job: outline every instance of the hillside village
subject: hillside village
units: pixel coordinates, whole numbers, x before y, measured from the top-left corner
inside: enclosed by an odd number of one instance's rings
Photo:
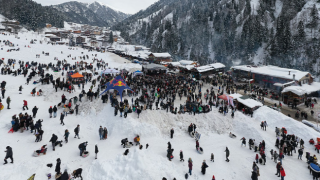
[[[320,85],[318,77],[306,71],[269,65],[239,65],[229,66],[217,61],[206,64],[190,59],[175,61],[169,52],[154,52],[148,47],[127,42],[118,31],[113,31],[108,28],[68,22],[64,22],[64,28],[58,28],[46,23],[46,28],[33,31],[25,29],[18,21],[7,20],[0,15],[0,66],[1,70],[0,125],[0,150],[5,150],[5,163],[1,166],[0,179],[14,180],[19,179],[41,180],[46,179],[69,180],[122,180],[137,179],[148,180],[152,179],[230,180],[247,179],[260,180],[279,179],[280,175],[292,180],[317,178],[320,168],[317,164],[320,147],[320,138],[317,120],[320,109]],[[14,154],[8,157],[10,147]],[[13,156],[11,163],[6,162]]]

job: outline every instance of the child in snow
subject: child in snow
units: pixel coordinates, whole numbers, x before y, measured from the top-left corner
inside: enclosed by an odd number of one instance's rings
[[[214,162],[214,155],[215,154],[211,153],[211,161]]]

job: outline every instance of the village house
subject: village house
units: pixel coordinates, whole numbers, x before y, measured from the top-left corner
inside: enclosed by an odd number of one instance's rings
[[[172,62],[171,55],[168,53],[150,53],[149,56],[149,61],[156,63],[160,63],[162,61],[168,62]]]
[[[135,46],[135,51],[139,51],[143,50],[143,46]]]
[[[76,37],[76,44],[80,44],[85,43],[86,38],[81,36],[77,36],[79,37]]]

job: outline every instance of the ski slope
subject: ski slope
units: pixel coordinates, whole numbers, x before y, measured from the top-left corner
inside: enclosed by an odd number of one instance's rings
[[[0,81],[7,81],[5,97],[11,96],[11,109],[4,109],[0,113],[0,155],[5,156],[4,150],[6,146],[12,146],[13,152],[14,164],[0,165],[0,179],[9,180],[27,179],[36,172],[35,180],[45,180],[47,173],[55,174],[54,170],[56,159],[61,158],[61,172],[67,169],[69,173],[78,168],[83,168],[82,177],[86,180],[155,180],[164,177],[168,179],[184,179],[184,174],[188,172],[187,158],[193,158],[193,174],[188,178],[194,180],[211,179],[213,174],[217,180],[251,180],[252,163],[256,154],[247,147],[241,147],[240,138],[245,137],[248,141],[251,137],[257,142],[266,141],[267,165],[258,165],[260,169],[260,180],[280,179],[275,176],[276,170],[276,164],[270,160],[270,150],[275,148],[275,127],[286,127],[289,134],[294,134],[305,140],[305,149],[302,161],[297,159],[297,154],[293,153],[292,157],[284,156],[283,165],[286,175],[285,179],[291,180],[312,179],[306,164],[305,152],[315,153],[313,146],[308,144],[308,139],[319,137],[319,133],[309,127],[267,107],[262,107],[255,111],[252,118],[237,111],[233,120],[229,114],[222,116],[215,107],[211,113],[191,115],[187,114],[175,115],[162,110],[150,110],[142,111],[139,119],[135,113],[129,113],[127,119],[114,116],[114,111],[110,104],[103,104],[100,99],[89,101],[84,97],[79,109],[80,116],[68,115],[64,120],[65,126],[60,125],[59,114],[63,111],[59,108],[57,118],[49,118],[48,110],[50,106],[57,105],[61,100],[61,95],[65,94],[68,99],[79,95],[80,90],[76,87],[76,92],[70,94],[65,91],[55,91],[52,85],[31,84],[25,85],[26,79],[21,75],[16,77],[9,75],[0,75]],[[97,53],[97,59],[102,59],[108,63],[110,67],[117,67],[132,66],[127,60],[110,53],[89,52],[80,48],[69,49],[66,45],[36,44],[29,44],[31,39],[43,40],[44,36],[29,32],[19,35],[19,39],[12,35],[8,36],[0,35],[0,40],[8,40],[19,46],[11,47],[0,44],[0,58],[4,58],[6,63],[9,58],[18,60],[35,61],[42,63],[55,63],[54,56],[61,60],[65,59],[71,64],[80,60],[78,56],[89,55],[91,60],[85,60],[90,63]],[[36,119],[43,119],[43,127],[44,133],[42,142],[36,143],[34,135],[28,131],[23,132],[7,133],[11,127],[11,117],[15,114],[27,112],[31,114],[31,109],[35,106],[39,107]],[[120,146],[120,140],[127,137],[131,142],[138,133],[141,138],[141,144],[145,147],[140,151],[137,146],[131,147],[128,156],[122,156],[125,149]],[[187,127],[194,122],[197,126],[197,131],[201,133],[200,145],[204,150],[203,155],[197,152],[195,146],[195,140],[188,135]],[[69,142],[53,151],[49,141],[53,133],[58,136],[58,140],[62,140],[65,129],[70,131]],[[86,158],[79,157],[78,144],[88,141],[87,149],[91,154]],[[32,157],[33,152],[45,144],[49,145],[47,154],[39,157]],[[99,140],[98,129],[100,125],[108,128],[108,140]],[[171,162],[166,159],[167,142],[171,141],[174,158]],[[43,96],[32,97],[30,93],[34,87],[44,90]],[[78,123],[80,127],[80,139],[75,139],[73,130]],[[208,165],[206,175],[201,174],[201,164],[205,159]],[[260,121],[268,121],[267,132],[260,129]],[[225,162],[225,147],[230,149],[230,162]],[[94,147],[97,142],[99,149],[98,160],[94,159]],[[25,111],[22,110],[23,100],[27,100],[29,109]],[[179,153],[181,149],[184,154],[185,162],[179,162]],[[169,139],[169,132],[172,127],[175,131],[174,138]],[[19,52],[7,52],[7,49],[16,48],[21,47]],[[210,162],[210,156],[213,152],[215,156],[215,162]],[[236,134],[236,139],[229,138],[229,132]],[[61,76],[61,73],[49,72],[54,74],[54,79]],[[21,84],[24,89],[21,95],[18,90]],[[53,163],[53,168],[46,167],[47,163]],[[86,92],[92,84],[88,83],[85,87]],[[42,51],[49,52],[49,56],[42,55]],[[36,58],[36,54],[41,54],[41,58]],[[150,148],[144,149],[148,142]],[[38,79],[37,75],[30,82]],[[77,57],[76,61],[71,59]],[[66,57],[71,54],[71,58]]]

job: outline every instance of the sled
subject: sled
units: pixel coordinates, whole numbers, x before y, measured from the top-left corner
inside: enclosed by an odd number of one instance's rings
[[[310,139],[309,142],[312,146],[314,144],[314,140],[312,139]]]
[[[13,133],[14,132],[13,128],[11,128],[8,133]]]
[[[40,94],[41,93],[37,92],[37,96],[40,96]]]
[[[197,151],[199,154],[203,154],[203,151],[202,147],[198,147],[197,150]]]
[[[87,157],[89,156],[89,152],[87,151],[86,151],[82,153],[82,157],[86,158]]]
[[[193,139],[195,136],[194,132],[190,132],[189,134]]]
[[[45,155],[45,151],[44,153],[37,153],[37,151],[34,151],[33,156],[35,157],[39,157],[41,155]],[[39,151],[40,151],[40,150],[39,149]]]
[[[317,165],[313,163],[310,163],[309,166],[312,171],[318,173],[320,173],[320,167]]]
[[[129,148],[133,146],[133,143],[132,142],[128,142],[125,144],[125,148]]]

